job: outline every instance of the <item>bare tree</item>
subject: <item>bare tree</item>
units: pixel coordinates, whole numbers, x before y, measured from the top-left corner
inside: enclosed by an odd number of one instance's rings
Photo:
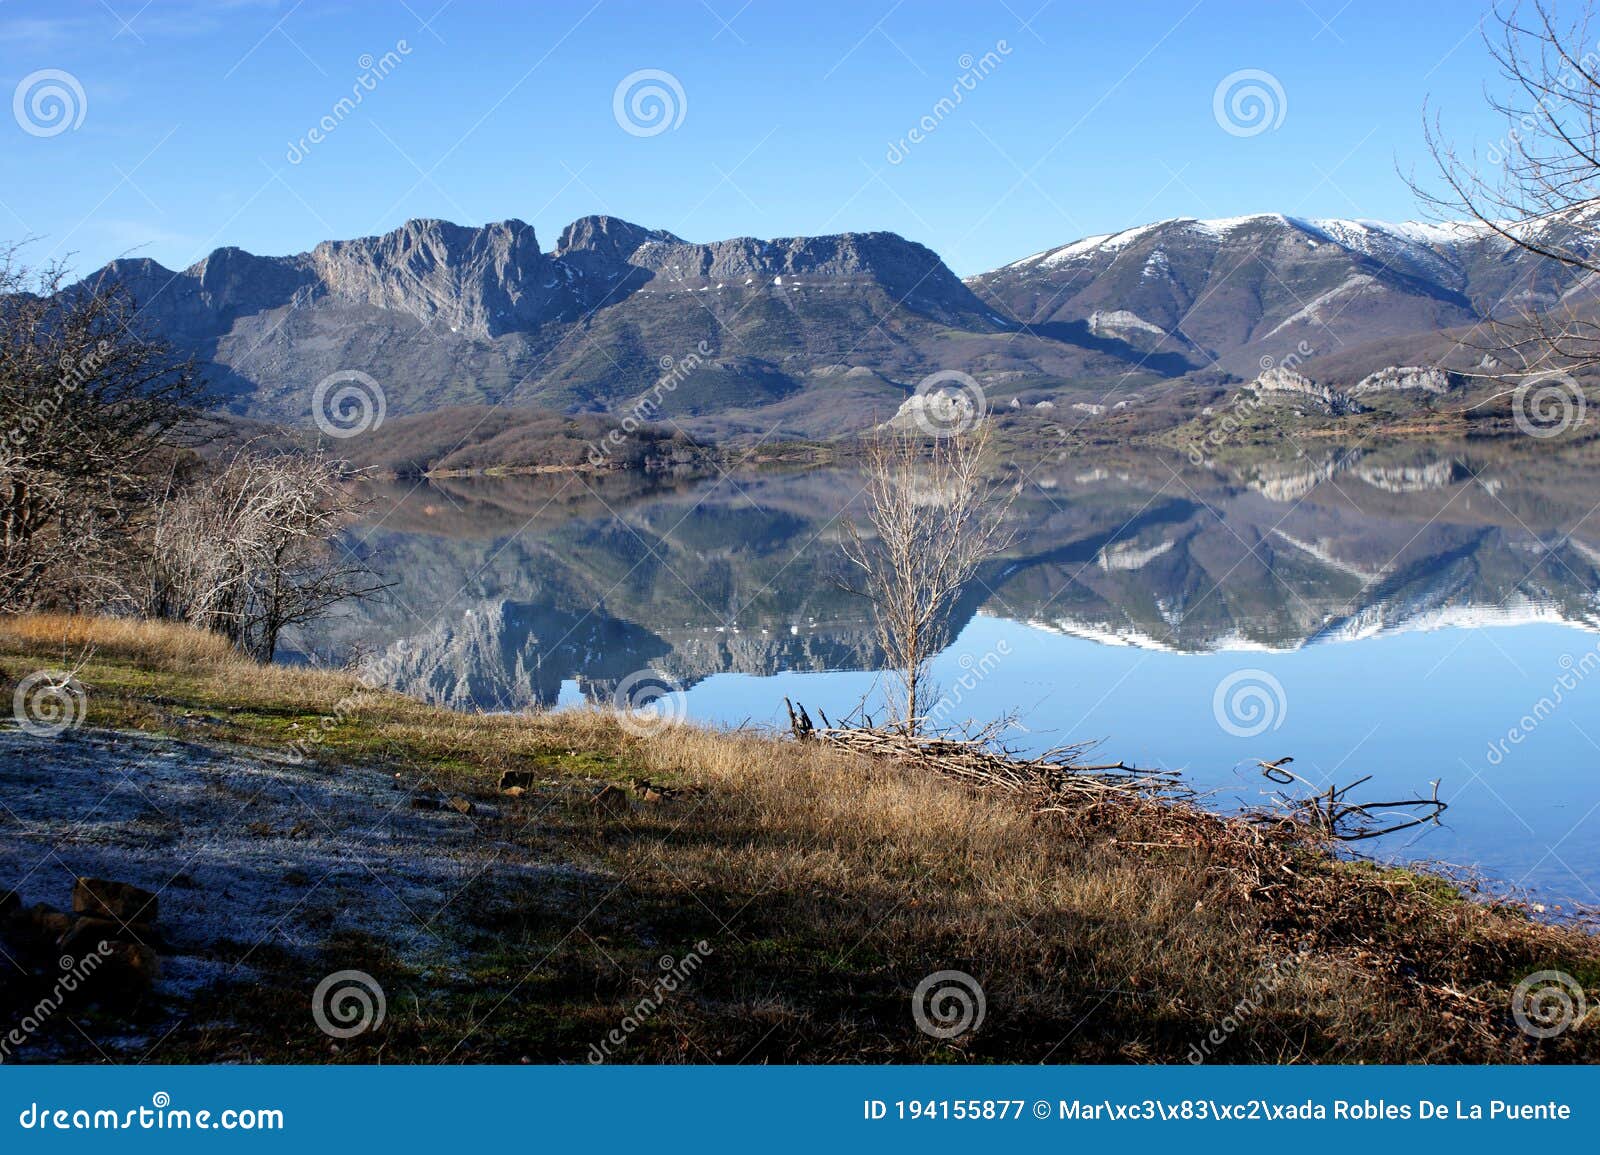
[[[153,519],[143,560],[127,586],[133,610],[145,616],[177,619],[228,636],[243,650],[262,660],[272,659],[284,628],[312,620],[340,601],[368,596],[383,587],[370,570],[341,547],[338,538],[357,508],[339,462],[320,454],[264,454],[247,445],[222,466],[188,486],[177,487],[161,501]]]
[[[67,602],[80,595],[85,580],[99,571],[121,541],[129,511],[146,497],[153,463],[173,445],[205,399],[205,388],[192,363],[138,329],[134,301],[115,284],[99,281],[67,287],[65,269],[57,264],[35,272],[16,262],[16,246],[0,249],[0,610],[16,611],[50,600]]]
[[[911,736],[922,728],[930,661],[948,642],[949,615],[963,587],[975,577],[983,563],[1008,548],[1014,536],[1005,518],[1015,492],[1002,492],[983,472],[990,427],[985,420],[972,429],[927,441],[902,430],[882,429],[867,446],[865,527],[847,522],[845,553],[861,584],[850,587],[872,601],[877,632],[896,686],[889,700],[895,725]]]
[[[1553,5],[1538,0],[1495,12],[1495,25],[1483,34],[1504,83],[1502,91],[1488,93],[1489,106],[1505,120],[1504,136],[1482,149],[1462,154],[1446,138],[1437,114],[1424,120],[1427,143],[1443,183],[1442,189],[1412,182],[1414,192],[1442,219],[1469,219],[1518,250],[1543,258],[1525,280],[1513,286],[1487,328],[1492,340],[1471,346],[1510,360],[1510,372],[1568,371],[1600,364],[1600,327],[1596,323],[1597,300],[1590,280],[1600,272],[1600,247],[1593,242],[1600,206],[1600,50],[1591,36],[1592,8],[1573,18],[1558,18]]]

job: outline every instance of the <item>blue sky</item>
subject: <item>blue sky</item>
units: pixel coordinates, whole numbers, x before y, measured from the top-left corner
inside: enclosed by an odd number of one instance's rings
[[[302,251],[324,238],[379,234],[414,216],[478,223],[514,217],[532,223],[546,249],[570,219],[601,211],[698,240],[890,229],[932,246],[963,276],[1081,236],[1175,215],[1227,216],[1259,211],[1403,219],[1419,213],[1398,169],[1423,168],[1422,106],[1431,97],[1461,141],[1487,144],[1499,133],[1481,105],[1491,66],[1476,27],[1486,8],[1465,2],[1324,0],[1079,3],[1038,0],[775,2],[771,0],[613,0],[510,4],[433,0],[386,3],[0,0],[0,86],[13,97],[13,115],[0,121],[0,238],[37,237],[30,258],[69,255],[81,271],[132,252],[181,268],[225,243],[270,254]],[[644,69],[670,74],[671,126],[650,136],[626,131],[613,111],[619,83]],[[1248,70],[1269,75],[1270,125],[1218,123],[1213,99],[1223,78]],[[68,128],[49,109],[35,111],[27,97],[52,84],[67,95]],[[291,156],[324,117],[334,128]],[[927,116],[935,127],[913,144],[908,133]],[[936,109],[967,76],[959,106]],[[336,111],[367,76],[358,107]]]

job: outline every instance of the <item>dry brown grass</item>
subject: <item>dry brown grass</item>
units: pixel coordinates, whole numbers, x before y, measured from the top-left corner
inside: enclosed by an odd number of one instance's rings
[[[9,646],[45,654],[58,653],[65,657],[98,653],[147,663],[162,669],[240,667],[246,664],[225,638],[174,623],[133,619],[95,617],[67,614],[37,614],[0,618],[0,634]]]
[[[1292,831],[1268,833],[1194,809],[1137,801],[1048,814],[904,767],[775,737],[676,726],[640,739],[602,710],[485,718],[440,711],[332,674],[257,667],[175,627],[43,618],[0,621],[0,664],[9,673],[62,644],[95,649],[84,671],[94,724],[164,729],[181,714],[186,738],[209,732],[262,745],[300,740],[341,696],[355,705],[315,748],[323,758],[373,760],[488,795],[502,769],[535,767],[551,784],[515,804],[492,836],[596,870],[609,880],[596,893],[527,896],[517,908],[486,912],[474,950],[482,965],[457,992],[441,980],[395,977],[431,1000],[411,1018],[398,1013],[383,1046],[389,1061],[443,1045],[459,1060],[582,1059],[583,1045],[625,1014],[664,949],[707,938],[717,951],[675,1007],[629,1041],[629,1060],[914,1061],[947,1056],[982,1061],[1183,1061],[1226,1021],[1237,1025],[1203,1052],[1210,1061],[1592,1061],[1600,1057],[1595,1025],[1537,1044],[1510,1020],[1510,989],[1529,971],[1564,968],[1593,990],[1600,978],[1600,946],[1585,932],[1535,923],[1518,910],[1475,902],[1438,878],[1344,862]],[[914,1030],[907,996],[926,974],[953,968],[977,977],[989,1002],[984,1028],[949,1043]],[[597,809],[589,800],[595,784],[635,777],[682,788],[664,802]],[[502,987],[522,992],[486,1027],[468,1011]],[[237,1037],[193,1043],[195,1057],[240,1057]],[[261,990],[253,1001],[270,1036],[274,999]],[[525,986],[530,956],[544,985]]]

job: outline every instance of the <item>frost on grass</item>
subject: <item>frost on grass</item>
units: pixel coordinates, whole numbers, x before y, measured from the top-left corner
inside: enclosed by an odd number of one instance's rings
[[[572,876],[569,867],[532,861],[526,851],[489,835],[482,825],[502,817],[480,802],[474,815],[412,808],[410,792],[384,771],[356,768],[326,769],[274,760],[258,752],[215,748],[124,733],[77,731],[53,740],[0,730],[0,777],[5,783],[0,818],[0,893],[13,889],[27,902],[66,907],[75,875],[108,878],[144,887],[160,896],[161,974],[155,993],[178,1000],[218,981],[246,979],[269,951],[311,956],[340,933],[373,939],[411,963],[449,963],[459,955],[451,940],[461,914],[455,902],[470,886],[475,893]]]

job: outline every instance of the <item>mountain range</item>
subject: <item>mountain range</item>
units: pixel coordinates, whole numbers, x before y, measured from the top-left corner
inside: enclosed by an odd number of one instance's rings
[[[982,381],[992,403],[1024,409],[1069,404],[1094,413],[1108,398],[1143,405],[1186,383],[1226,387],[1252,380],[1264,365],[1290,364],[1311,379],[1344,387],[1380,369],[1446,360],[1446,369],[1470,369],[1482,355],[1451,336],[1512,308],[1544,308],[1590,294],[1586,279],[1565,266],[1529,255],[1484,226],[1308,219],[1267,214],[1218,220],[1180,218],[1077,240],[962,281],[931,249],[888,232],[699,243],[602,215],[574,221],[547,252],[521,220],[470,227],[416,219],[383,236],[323,242],[307,253],[270,258],[227,247],[176,273],[148,259],[122,259],[101,270],[130,290],[152,328],[207,364],[224,409],[241,417],[309,426],[313,387],[329,374],[360,370],[381,384],[389,415],[402,416],[453,406],[500,405],[582,414],[624,411],[653,390],[662,414],[697,435],[823,436],[852,432],[894,414],[924,375],[956,368]],[[1600,232],[1571,218],[1540,225],[1574,251],[1586,252]]]

